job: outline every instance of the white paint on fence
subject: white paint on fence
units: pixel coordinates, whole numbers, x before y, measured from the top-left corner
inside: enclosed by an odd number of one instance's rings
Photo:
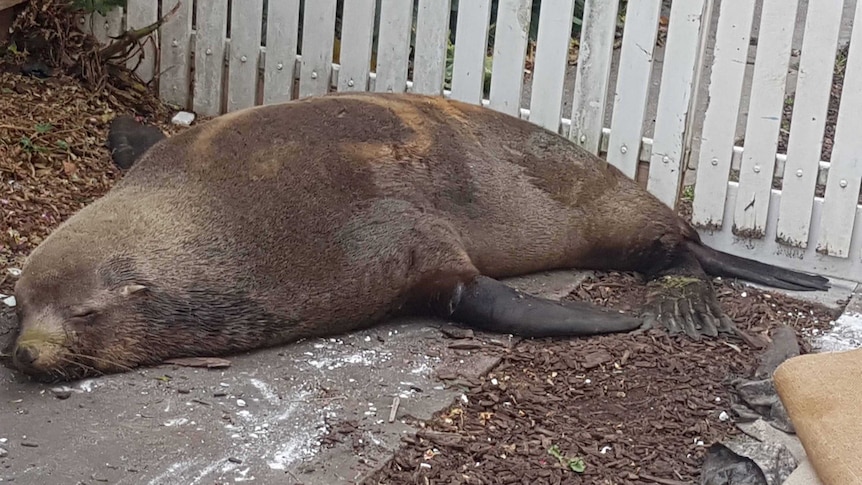
[[[598,154],[602,137],[609,80],[617,22],[619,2],[615,0],[586,0],[584,11],[584,18],[581,29],[580,48],[573,95],[571,118],[573,123],[568,137],[593,154]]]
[[[194,99],[193,105],[195,113],[205,116],[214,116],[220,114],[224,80],[224,66],[226,46],[226,33],[228,12],[228,5],[227,0],[216,0],[209,2],[198,2],[196,15],[195,46]]]
[[[162,0],[163,16],[177,6],[177,11],[160,27],[159,34],[160,55],[158,63],[159,87],[159,96],[164,101],[178,106],[183,109],[190,109],[191,82],[190,75],[192,28],[192,2],[187,0]],[[128,4],[139,3],[146,3],[145,0],[129,0]]]
[[[774,163],[785,97],[785,86],[798,0],[764,0],[751,91],[751,97],[744,140],[745,146],[739,177],[739,189],[733,221],[733,230],[746,233],[753,238],[761,237],[766,223],[774,170]]]
[[[499,0],[494,37],[494,46],[492,72],[489,99],[489,108],[518,117],[523,86],[524,68],[531,17],[531,10],[532,0]]]
[[[304,13],[302,38],[299,98],[310,96],[321,95],[328,93],[332,71],[332,57],[334,42],[337,0],[315,0],[304,4]]]
[[[624,28],[621,56],[613,109],[611,132],[607,157],[608,161],[631,178],[635,178],[638,165],[638,154],[642,136],[643,122],[649,88],[653,57],[661,5],[661,0],[641,0],[628,3],[626,17],[630,19],[638,19],[637,22],[629,23]]]
[[[854,264],[860,261],[860,249],[854,246],[853,239],[862,224],[858,214],[857,202],[862,181],[862,137],[858,136],[859,127],[862,122],[862,91],[858,88],[862,83],[862,11],[862,6],[857,5],[854,18],[854,27],[852,31],[841,99],[831,159],[831,165],[827,182],[823,207],[822,228],[817,246],[818,251],[834,256],[851,259]]]
[[[378,42],[376,76],[374,88],[375,92],[405,92],[407,88],[408,68],[410,49],[410,40],[413,12],[413,2],[409,0],[382,0],[381,5]]]
[[[479,105],[483,97],[483,90],[485,74],[485,64],[490,18],[491,0],[470,0],[459,2],[456,28],[455,49],[453,63],[451,98]]]
[[[418,0],[418,7],[415,40],[415,47],[413,69],[413,80],[412,91],[419,94],[441,95],[443,91],[446,68],[446,62],[449,24],[451,8],[451,0]]]
[[[704,0],[687,0],[672,5],[661,80],[647,188],[665,204],[673,208],[678,197],[684,163],[683,157],[684,153],[683,139],[688,118],[692,91],[692,84],[699,44],[692,40],[700,38],[701,21],[704,7]]]
[[[284,102],[292,99],[296,74],[296,60],[298,39],[299,15],[300,0],[279,0],[268,2],[263,95],[263,103],[268,104]]]
[[[844,0],[823,0],[808,5],[799,70],[782,187],[782,203],[779,209],[777,236],[783,243],[805,248],[807,244],[821,152],[823,134],[832,82],[832,75],[839,30],[833,26],[840,24]]]
[[[572,18],[574,11],[574,0],[543,0],[540,8],[534,67],[532,78],[530,108],[530,121],[557,133],[560,128],[561,105],[572,29]]]
[[[148,83],[154,78],[156,65],[157,45],[158,33],[154,33],[141,40],[142,48],[127,61],[127,67],[135,71],[142,81]],[[158,20],[158,1],[138,2],[127,2],[126,21],[126,28],[130,30],[138,30],[153,24]]]
[[[339,64],[338,91],[342,92],[351,91],[367,91],[372,55],[372,50],[375,16],[376,0],[351,0],[344,3],[343,7],[341,37],[339,53]]]
[[[696,191],[693,203],[692,221],[697,226],[721,227],[727,190],[727,182],[733,156],[734,139],[748,52],[755,3],[750,0],[721,0],[708,95],[709,103],[706,110],[703,126],[699,160],[697,167]]]
[[[703,230],[699,232],[703,241],[707,245],[738,256],[790,269],[842,279],[859,280],[859,276],[862,272],[862,262],[859,258],[843,259],[817,253],[814,244],[810,240],[807,249],[791,247],[778,243],[775,238],[777,211],[771,211],[765,225],[765,237],[760,239],[752,239],[737,237],[730,230],[716,231]],[[811,234],[817,234],[821,229],[821,222],[825,217],[826,208],[823,200],[818,198],[814,201]],[[728,202],[725,207],[725,218],[731,218],[737,197],[738,184],[730,181],[727,194]],[[851,246],[852,254],[859,254],[862,249],[862,226],[857,225],[854,230]],[[771,190],[771,205],[776,206],[781,205],[782,195],[778,190]],[[858,220],[862,220],[862,208],[854,206],[854,215]]]
[[[229,50],[227,109],[228,112],[255,106],[259,72],[263,5],[263,0],[231,0],[231,31]]]

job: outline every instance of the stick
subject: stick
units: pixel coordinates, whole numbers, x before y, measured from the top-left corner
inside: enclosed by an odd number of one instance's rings
[[[400,402],[400,398],[397,396],[395,396],[392,403],[388,421],[391,423],[394,422],[396,415]]]

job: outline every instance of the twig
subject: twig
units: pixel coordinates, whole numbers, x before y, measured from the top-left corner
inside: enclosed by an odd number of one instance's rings
[[[176,13],[183,2],[177,2],[177,4],[165,15],[154,23],[140,29],[132,30],[128,30],[119,36],[113,38],[117,41],[99,51],[99,57],[103,59],[110,59],[126,50],[126,49],[157,30],[171,17]]]
[[[397,396],[395,396],[392,403],[388,421],[391,423],[394,422],[396,415],[400,402],[400,398]]]

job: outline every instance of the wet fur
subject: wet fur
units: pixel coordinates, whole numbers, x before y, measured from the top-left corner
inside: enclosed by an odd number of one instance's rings
[[[358,329],[402,313],[439,313],[454,285],[479,275],[500,278],[558,268],[634,270],[653,276],[684,267],[683,273],[704,274],[684,243],[697,240],[697,233],[656,198],[646,193],[622,172],[557,135],[520,120],[483,108],[435,97],[361,94],[325,96],[227,114],[154,145],[109,193],[65,222],[32,253],[16,288],[23,329],[61,325],[76,347],[123,366],[157,362],[173,356],[221,354]],[[87,325],[68,322],[71,307],[89,301],[100,311]],[[116,295],[121,287],[137,283],[147,289],[125,298]],[[95,289],[108,295],[94,301]]]

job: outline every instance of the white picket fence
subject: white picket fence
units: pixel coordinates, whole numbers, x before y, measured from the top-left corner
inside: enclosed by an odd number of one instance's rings
[[[692,220],[710,245],[737,255],[862,283],[862,207],[857,204],[862,178],[862,138],[851,133],[862,117],[862,91],[848,88],[843,95],[831,161],[819,160],[842,9],[846,0],[809,0],[788,154],[776,154],[798,0],[764,0],[743,147],[733,146],[756,4],[753,0],[712,0],[678,0],[671,5],[664,56],[655,60],[662,0],[629,0],[618,61],[613,63],[618,1],[587,0],[572,91],[565,97],[574,0],[542,0],[529,101],[522,101],[532,0],[500,0],[494,28],[492,80],[488,97],[483,97],[485,61],[491,24],[491,0],[460,0],[450,89],[444,89],[451,0],[344,0],[339,62],[333,62],[337,0],[303,1],[304,18],[300,18],[300,0],[128,0],[127,8],[96,19],[94,29],[101,39],[124,28],[145,26],[181,2],[176,15],[162,27],[155,46],[150,44],[137,72],[147,81],[155,76],[161,98],[205,117],[248,107],[338,91],[411,92],[440,95],[484,105],[559,132],[633,176],[648,166],[644,182],[650,191],[671,207],[679,201],[685,166],[697,166]],[[845,85],[856,87],[862,80],[862,30],[852,30]],[[644,129],[651,84],[660,81],[651,137]],[[712,61],[707,64],[706,46],[713,14],[718,14]],[[825,198],[814,197],[817,181],[826,183]],[[782,190],[772,189],[773,176],[784,176]],[[662,62],[660,80],[653,79],[654,60]],[[729,180],[731,167],[740,171],[738,182]],[[703,127],[695,133],[695,115],[703,117]],[[708,85],[708,96],[698,96],[700,83]],[[375,21],[381,26],[375,43]]]

